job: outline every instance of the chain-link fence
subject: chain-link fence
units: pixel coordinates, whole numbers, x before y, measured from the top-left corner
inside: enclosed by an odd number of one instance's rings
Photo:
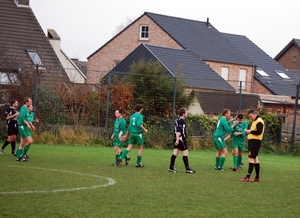
[[[13,99],[17,99],[22,106],[24,97],[28,96],[32,97],[35,110],[35,116],[40,120],[39,127],[39,132],[48,131],[56,132],[59,127],[70,128],[84,128],[87,132],[97,136],[106,136],[111,134],[115,118],[113,113],[117,109],[123,109],[124,113],[124,117],[128,120],[133,111],[134,105],[138,103],[143,104],[144,109],[143,113],[146,126],[151,129],[152,135],[147,138],[158,142],[156,143],[165,144],[167,148],[172,140],[172,134],[174,119],[176,119],[176,111],[181,107],[187,107],[194,114],[204,114],[217,117],[225,107],[236,113],[251,108],[260,108],[263,104],[257,100],[257,95],[245,95],[243,88],[252,84],[242,84],[236,81],[227,81],[235,84],[237,93],[221,91],[217,89],[208,91],[187,86],[185,82],[186,77],[174,76],[143,72],[132,74],[120,72],[109,72],[106,76],[102,78],[100,84],[80,84],[60,82],[55,82],[50,86],[44,86],[40,85],[38,79],[34,84],[29,86],[8,84],[1,86],[0,112],[1,116],[1,132],[3,140],[6,136],[4,110],[9,106],[9,102]],[[199,123],[193,123],[191,133],[196,136],[202,136],[206,132]],[[284,117],[284,123],[290,122],[293,124],[294,120],[292,118],[294,110],[292,108],[288,114],[289,118]],[[282,116],[286,116],[287,111],[277,110],[277,113]],[[290,103],[290,108],[294,107],[294,103]],[[239,87],[242,87],[242,92],[239,92]],[[298,108],[295,115],[299,115]],[[163,134],[165,131],[168,135],[167,137]],[[295,86],[295,94],[298,87]],[[189,79],[195,80],[198,78],[190,78]],[[296,126],[300,119],[297,119]],[[207,83],[212,82],[207,79]],[[272,108],[269,104],[268,109]]]

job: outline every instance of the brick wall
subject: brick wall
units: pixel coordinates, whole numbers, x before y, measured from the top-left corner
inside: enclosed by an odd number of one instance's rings
[[[298,70],[300,70],[300,52],[299,48],[298,48],[294,45],[292,45],[277,61],[283,66],[287,69]],[[294,57],[295,55],[295,59]]]
[[[238,65],[234,64],[222,63],[206,61],[206,64],[209,66],[216,72],[221,76],[221,68],[223,67],[227,67],[229,68],[228,79],[228,83],[232,86],[237,90],[239,90],[240,83],[239,82],[239,75],[240,69],[245,69],[246,71],[246,80],[245,89],[241,91],[244,92],[252,93],[252,88],[253,68],[250,66]]]
[[[139,19],[129,26],[124,31],[119,33],[119,34],[106,44],[98,51],[90,57],[89,56],[88,62],[87,83],[99,83],[100,79],[107,74],[109,70],[113,69],[115,60],[122,60],[142,43],[159,46],[172,48],[179,49],[183,48],[167,34],[158,26],[146,15],[144,15]],[[149,40],[139,40],[140,29],[140,25],[149,25]]]

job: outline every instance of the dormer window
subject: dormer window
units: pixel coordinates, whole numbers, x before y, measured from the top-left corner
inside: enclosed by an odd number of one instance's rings
[[[265,77],[269,77],[269,75],[264,71],[260,68],[257,68],[256,71],[260,76]]]
[[[286,79],[290,79],[289,75],[288,77],[284,72],[278,70],[274,70],[281,78]]]
[[[149,25],[141,25],[140,28],[140,35],[139,39],[142,40],[149,40]]]

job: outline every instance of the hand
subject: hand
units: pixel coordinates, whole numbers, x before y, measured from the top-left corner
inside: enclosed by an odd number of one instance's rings
[[[177,146],[179,143],[179,139],[175,141],[174,145]]]
[[[246,135],[247,134],[251,133],[251,130],[247,129],[245,131]]]
[[[149,131],[146,129],[144,129],[144,132],[147,133]]]
[[[234,132],[235,137],[236,136],[240,135],[240,133],[238,132]]]

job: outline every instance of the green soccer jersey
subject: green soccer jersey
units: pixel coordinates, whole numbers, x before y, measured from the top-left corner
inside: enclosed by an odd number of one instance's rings
[[[27,119],[28,122],[33,123],[34,121],[34,112],[28,112],[28,119],[27,117],[28,121]]]
[[[230,134],[232,139],[234,143],[242,144],[245,143],[246,139],[246,135],[245,130],[246,129],[248,128],[248,123],[245,121],[241,122],[243,123],[239,123],[234,127],[234,131]],[[241,135],[235,136],[233,133],[235,132],[240,132],[243,134]]]
[[[118,117],[115,121],[114,128],[114,138],[118,138],[119,136],[119,134],[122,130],[123,134],[121,135],[125,135],[126,133],[126,120],[122,117],[120,118],[118,120]]]
[[[214,133],[214,137],[222,137],[220,138],[224,139],[226,132],[230,132],[230,134],[233,130],[233,129],[225,118],[222,116],[218,121],[216,129]]]
[[[139,127],[143,125],[143,116],[139,113],[137,112],[133,114],[130,118],[129,126],[128,131],[131,133],[141,133],[143,132],[141,128]]]
[[[18,124],[21,125],[25,125],[24,121],[27,121],[28,123],[28,117],[29,113],[28,109],[26,105],[23,105],[20,110],[18,118]]]

